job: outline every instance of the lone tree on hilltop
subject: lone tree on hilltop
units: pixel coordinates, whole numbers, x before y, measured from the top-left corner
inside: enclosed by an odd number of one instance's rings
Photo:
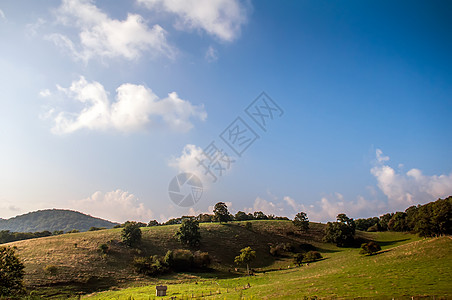
[[[183,220],[181,225],[178,231],[177,231],[175,235],[179,241],[183,244],[187,244],[192,247],[197,246],[199,245],[201,237],[199,229],[199,222],[190,218],[187,218]]]
[[[306,213],[305,212],[301,212],[297,214],[296,215],[293,221],[292,221],[293,223],[299,230],[304,231],[308,231],[309,227],[309,221]]]
[[[241,254],[235,257],[234,262],[237,264],[246,264],[247,268],[247,273],[249,276],[249,266],[250,262],[254,260],[256,257],[256,251],[252,250],[252,248],[251,247],[247,247],[240,250]]]
[[[18,295],[24,291],[23,283],[24,271],[24,266],[15,255],[15,250],[10,247],[0,247],[0,297],[7,296],[5,297]]]
[[[138,245],[141,241],[142,237],[142,233],[140,228],[140,224],[136,222],[126,222],[125,225],[122,230],[121,234],[121,238],[123,242],[127,245],[131,247],[134,247]]]
[[[224,202],[219,202],[215,205],[214,210],[214,221],[222,223],[223,222],[227,222],[231,220],[230,217],[230,215],[227,206]]]

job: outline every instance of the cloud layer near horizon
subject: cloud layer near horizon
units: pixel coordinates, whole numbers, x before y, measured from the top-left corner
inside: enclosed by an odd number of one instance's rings
[[[104,193],[100,191],[97,191],[87,198],[80,200],[72,201],[72,208],[91,215],[94,216],[117,222],[124,222],[128,220],[147,222],[152,219],[154,213],[143,204],[135,195],[128,192],[117,189],[117,190]]]
[[[331,195],[324,196],[320,200],[313,204],[308,206],[298,202],[290,196],[284,196],[282,200],[269,194],[270,201],[260,197],[256,198],[252,208],[244,208],[245,212],[261,211],[268,214],[292,216],[301,211],[307,212],[310,221],[334,221],[339,213],[345,213],[353,218],[366,216],[379,216],[387,212],[403,211],[410,206],[419,204],[423,204],[452,195],[452,173],[448,175],[435,175],[429,176],[423,175],[419,169],[414,168],[405,173],[398,172],[388,165],[390,158],[384,155],[380,149],[376,149],[376,162],[375,166],[371,168],[371,174],[377,179],[377,186],[380,190],[384,198],[374,196],[371,200],[359,195],[354,199],[346,200],[343,195],[337,192]]]

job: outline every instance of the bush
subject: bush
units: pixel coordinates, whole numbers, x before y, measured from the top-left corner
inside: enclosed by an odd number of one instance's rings
[[[148,257],[136,257],[133,262],[134,269],[139,273],[142,274],[150,276],[154,276],[156,275],[163,274],[169,271],[169,267],[168,266],[164,261],[164,259],[156,255]]]
[[[109,246],[106,244],[101,244],[102,245],[99,245],[98,249],[102,252],[100,253],[107,254],[109,251]]]
[[[245,224],[245,228],[251,231],[252,229],[252,223],[250,222],[246,222]]]
[[[122,241],[127,245],[131,247],[137,246],[141,241],[142,235],[141,229],[139,224],[135,222],[126,222],[126,223],[122,230],[121,237]]]
[[[97,231],[107,229],[104,227],[91,227],[91,228],[87,230],[89,231]]]
[[[299,246],[299,247],[303,253],[304,252],[315,251],[318,249],[316,247],[311,244],[307,243],[301,243]]]
[[[192,253],[188,250],[178,249],[179,250],[174,250],[172,253],[172,264],[171,266],[174,270],[179,271],[185,271],[190,270],[193,265],[194,261],[194,258]]]
[[[5,296],[13,296],[22,293],[24,290],[23,284],[24,270],[24,265],[20,261],[15,254],[14,248],[6,247],[0,247],[0,297]]]
[[[281,255],[282,251],[282,247],[281,249],[280,244],[276,245],[274,245],[270,246],[270,253],[271,255],[276,257]]]
[[[381,250],[381,248],[376,242],[370,241],[372,242],[364,243],[361,246],[360,254],[368,255],[372,255],[376,253]]]
[[[211,263],[211,259],[209,253],[207,252],[196,251],[194,254],[193,259],[194,263],[194,267],[199,268],[207,268]]]
[[[308,251],[304,256],[304,262],[314,262],[322,258],[323,258],[321,254],[317,251]]]
[[[58,268],[54,265],[47,265],[43,268],[44,272],[45,272],[53,276],[54,275],[56,275],[58,271]]]
[[[299,266],[301,266],[304,259],[304,254],[300,253],[297,253],[294,258],[294,263],[298,265]]]
[[[378,229],[380,229],[378,224],[378,223],[371,226],[367,229],[367,232],[376,232],[380,230]]]

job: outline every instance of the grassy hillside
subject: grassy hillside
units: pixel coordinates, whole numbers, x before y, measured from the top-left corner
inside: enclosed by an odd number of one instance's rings
[[[57,230],[68,231],[75,229],[81,231],[86,231],[92,227],[100,227],[111,228],[117,224],[109,221],[93,217],[76,211],[57,209],[51,209],[47,210],[42,210],[29,213],[8,219],[0,219],[0,230],[8,230],[12,232],[33,232],[48,231],[52,232]]]
[[[397,295],[450,295],[450,288],[446,287],[444,278],[451,278],[452,245],[450,238],[422,240],[413,235],[400,233],[357,233],[361,239],[377,240],[382,246],[383,253],[370,257],[360,257],[358,248],[340,248],[321,242],[324,225],[312,223],[308,234],[298,234],[290,221],[252,221],[252,230],[245,228],[245,222],[236,222],[228,224],[208,223],[201,224],[202,244],[200,250],[209,252],[214,261],[212,273],[202,273],[168,274],[158,279],[137,275],[131,267],[131,262],[135,256],[160,254],[164,255],[167,250],[184,248],[173,237],[179,225],[143,228],[143,244],[139,250],[129,248],[119,243],[121,229],[115,229],[63,235],[10,243],[18,248],[18,253],[26,267],[26,283],[29,288],[37,289],[36,293],[48,296],[90,292],[144,285],[151,287],[134,288],[95,296],[103,298],[132,296],[137,299],[140,294],[154,295],[155,283],[169,283],[171,295],[212,291],[228,288],[228,293],[222,296],[236,298],[241,295],[273,298],[278,296],[291,298],[306,295],[350,297],[388,295],[397,290]],[[326,259],[300,268],[294,268],[291,257],[275,258],[269,254],[269,243],[290,242],[295,245],[308,242],[316,247]],[[258,259],[252,266],[258,271],[257,276],[242,279],[243,272],[234,272],[233,258],[245,246],[250,246],[257,251]],[[97,247],[104,243],[110,245],[109,255],[102,255]],[[252,288],[231,293],[231,290],[249,282]],[[56,273],[43,272],[43,268],[50,265],[56,266]],[[279,283],[283,285],[284,289],[278,288]]]
[[[178,284],[167,280],[159,282],[168,284],[168,298],[176,296],[180,298],[193,296],[197,297],[209,295],[208,299],[298,299],[318,297],[324,299],[353,299],[358,298],[381,299],[409,299],[435,296],[435,299],[450,299],[452,295],[452,287],[449,282],[452,277],[452,241],[450,237],[445,237],[415,241],[403,244],[408,241],[407,236],[388,234],[375,234],[374,238],[386,245],[381,253],[373,256],[362,256],[358,254],[359,249],[348,249],[329,252],[324,260],[308,265],[273,272],[259,273],[255,276],[249,277],[211,280]],[[89,299],[132,299],[154,299],[155,285],[142,287],[130,288],[118,291],[108,291],[88,296]]]

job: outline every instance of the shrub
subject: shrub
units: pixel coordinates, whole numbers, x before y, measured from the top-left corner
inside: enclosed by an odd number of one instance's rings
[[[294,263],[298,265],[299,266],[301,266],[304,259],[304,254],[300,253],[297,253],[294,258]]]
[[[246,222],[245,224],[245,228],[251,231],[252,229],[252,223],[250,222]]]
[[[207,268],[211,263],[211,259],[209,253],[207,252],[196,251],[194,254],[193,258],[194,262],[194,266],[197,268]]]
[[[180,271],[186,271],[190,269],[193,266],[194,260],[193,254],[189,250],[177,249],[172,252],[172,263],[171,267],[175,270]]]
[[[323,258],[321,254],[317,251],[308,251],[304,256],[304,262],[314,262],[322,258]]]
[[[375,232],[379,231],[379,227],[378,224],[378,223],[371,226],[366,230],[369,232]]]
[[[104,227],[90,227],[92,228],[88,229],[88,231],[95,231],[107,229]]]
[[[106,244],[101,244],[102,245],[99,245],[98,249],[102,252],[100,253],[107,254],[109,251],[109,246]]]
[[[44,272],[45,272],[51,275],[56,275],[58,271],[58,268],[54,265],[47,265],[43,268]]]
[[[0,297],[5,296],[11,296],[19,294],[24,291],[23,283],[24,271],[24,265],[20,261],[15,254],[14,248],[6,247],[0,247]]]
[[[370,241],[372,242],[364,243],[361,246],[360,254],[368,255],[372,255],[381,250],[381,247],[376,242]]]
[[[299,246],[299,247],[303,253],[304,252],[315,251],[318,249],[316,247],[311,244],[307,243],[301,243]]]
[[[150,276],[154,276],[156,275],[163,274],[169,271],[168,265],[164,263],[164,259],[156,255],[153,256],[147,257],[135,257],[133,262],[133,266],[134,268],[138,273]]]

